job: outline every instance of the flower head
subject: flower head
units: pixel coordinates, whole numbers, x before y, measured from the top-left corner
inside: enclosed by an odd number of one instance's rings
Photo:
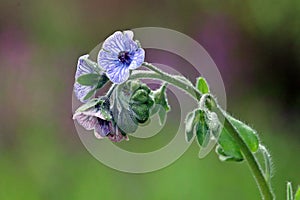
[[[74,92],[78,100],[79,100],[84,103],[88,101],[96,92],[96,90],[104,86],[108,80],[103,70],[96,63],[89,59],[88,60],[89,55],[83,55],[78,59],[77,68],[75,75]]]
[[[111,120],[112,117],[109,110],[109,103],[106,99],[100,100],[96,99],[91,101],[77,109],[77,110],[73,116],[74,121],[76,119],[79,124],[87,130],[94,130],[94,134],[98,139],[102,138],[106,136],[110,133],[112,129],[112,125]]]
[[[79,77],[86,74],[96,73],[95,69],[87,60],[89,55],[84,55],[78,58],[77,69],[75,75],[74,92],[78,100],[79,100],[84,103],[85,102],[87,102],[87,100],[85,100],[85,96],[86,97],[88,93],[92,92],[91,96],[94,95],[95,91],[95,86],[88,86],[79,84],[76,80]]]
[[[141,66],[144,61],[145,53],[143,49],[139,47],[136,41],[133,40],[133,35],[134,35],[132,31],[126,31],[122,32],[118,31],[112,35],[105,40],[101,49],[98,55],[98,63],[106,72],[106,74],[111,81],[117,84],[120,84],[124,82],[129,78],[130,70],[133,70]]]
[[[94,130],[94,134],[96,138],[101,139],[105,137],[109,138],[111,141],[115,142],[119,142],[123,140],[128,140],[128,138],[125,134],[121,133],[115,123],[113,122],[111,113],[109,109],[110,105],[109,100],[107,97],[102,97],[99,99],[93,99],[88,102],[77,109],[77,110],[73,116],[73,119],[77,121],[81,126],[87,130]]]

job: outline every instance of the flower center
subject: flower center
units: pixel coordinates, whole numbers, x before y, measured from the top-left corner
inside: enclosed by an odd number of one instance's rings
[[[132,61],[130,57],[129,52],[123,51],[121,51],[118,55],[118,57],[119,61],[123,63],[124,64],[125,64],[129,65],[131,62]]]

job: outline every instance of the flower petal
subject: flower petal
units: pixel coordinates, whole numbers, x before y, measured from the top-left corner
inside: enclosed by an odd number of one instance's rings
[[[113,83],[120,84],[126,81],[129,77],[129,68],[124,65],[120,64],[116,66],[109,69],[108,69],[106,73],[108,77]]]
[[[134,35],[133,31],[129,30],[125,30],[127,31],[123,31],[124,37],[125,35],[128,39],[133,40]]]
[[[95,73],[95,71],[92,65],[91,67],[87,62],[86,59],[88,59],[89,55],[88,54],[81,56],[78,60],[76,73],[75,74],[75,79],[76,79],[80,76],[85,75],[83,74]]]
[[[78,112],[73,115],[73,119],[76,119],[78,123],[79,124],[85,128],[87,130],[91,130],[95,128],[95,126],[98,122],[96,117],[86,115],[82,113]]]
[[[102,68],[106,70],[114,67],[119,64],[118,56],[106,51],[106,50],[101,49],[98,55],[98,63]]]
[[[144,49],[140,48],[134,53],[134,55],[132,59],[132,61],[128,68],[132,70],[137,68],[141,66],[144,61],[145,56],[145,52]]]
[[[137,44],[133,39],[134,34],[133,33],[132,31],[125,31],[123,32],[124,34],[124,39],[125,51],[132,53],[133,53],[138,49],[138,45]]]
[[[81,76],[86,74],[95,73],[95,71],[93,67],[88,63],[87,62],[89,55],[87,54],[82,56],[78,59],[77,67],[75,75],[75,79],[76,79]],[[94,86],[85,86],[81,85],[75,81],[74,86],[74,90],[73,88],[76,98],[77,96],[77,99],[84,103],[88,100],[84,100],[85,96],[94,89]]]
[[[84,99],[88,93],[92,91],[93,89],[94,91],[94,86],[85,86],[78,84],[80,83],[75,82],[74,85],[74,90],[73,88],[76,98],[77,96],[77,99],[84,103],[88,101],[88,100],[89,99],[85,100]],[[92,97],[94,95],[93,93]]]
[[[95,128],[94,133],[95,137],[98,139],[103,139],[105,137],[102,137],[98,132],[97,133]]]
[[[104,137],[108,135],[111,131],[110,122],[108,121],[103,120],[99,119],[101,120],[98,119],[98,123],[96,124],[94,129],[95,133],[96,133],[102,137]]]
[[[107,38],[104,42],[103,45],[103,49],[104,49],[116,55],[118,55],[119,52],[124,51],[125,51],[125,49],[123,33],[119,31],[117,31],[112,35]]]

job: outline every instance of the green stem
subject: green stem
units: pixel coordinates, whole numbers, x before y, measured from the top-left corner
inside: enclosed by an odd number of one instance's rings
[[[254,155],[243,140],[240,135],[224,114],[224,112],[221,108],[217,106],[217,112],[223,116],[225,120],[224,126],[235,140],[240,147],[243,154],[248,163],[248,165],[251,170],[256,181],[258,187],[260,191],[261,195],[264,200],[271,200],[275,199],[267,182],[264,177],[263,172],[257,160]],[[184,79],[179,78],[171,75],[162,71],[153,65],[148,63],[143,63],[143,67],[144,66],[151,70],[151,71],[140,70],[136,70],[131,74],[130,79],[155,79],[164,81],[169,83],[181,89],[198,101],[199,101],[202,95],[192,84]]]
[[[177,87],[185,92],[195,99],[198,99],[201,94],[200,92],[195,90],[192,85],[188,85],[184,82],[178,79],[175,79],[169,75],[167,76],[159,74],[155,72],[149,71],[140,70],[136,70],[131,74],[130,79],[152,79],[161,80],[173,85]]]
[[[152,71],[134,71],[130,77],[133,78],[137,77],[140,78],[147,78],[147,77],[152,79],[163,80],[181,89],[186,92],[194,98],[196,99],[200,99],[201,95],[201,94],[197,88],[190,83],[186,78],[181,76],[177,76],[171,75],[167,73],[162,71],[153,65],[149,63],[144,62],[142,66],[146,67]],[[144,73],[146,72],[148,74],[145,76],[142,74],[140,73]]]
[[[116,88],[117,84],[113,84],[113,86],[112,84],[109,90],[106,94],[106,95],[109,99],[111,95],[115,88]]]
[[[262,170],[255,156],[248,147],[236,129],[226,117],[224,114],[224,111],[220,108],[218,108],[222,116],[225,120],[224,122],[224,126],[240,147],[242,152],[244,156],[247,161],[248,165],[252,171],[252,173],[259,189],[262,197],[265,200],[271,200],[275,199],[275,198],[270,187],[265,178]]]

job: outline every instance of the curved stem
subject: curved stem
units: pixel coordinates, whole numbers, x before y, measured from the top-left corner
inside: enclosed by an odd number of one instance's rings
[[[149,69],[159,75],[163,78],[169,80],[166,82],[168,82],[178,87],[189,94],[194,98],[198,100],[200,99],[202,95],[198,89],[188,80],[185,77],[181,76],[174,76],[164,72],[155,66],[149,63],[145,62],[141,65]],[[157,78],[161,80],[161,79],[157,77]]]
[[[235,140],[240,147],[243,154],[248,163],[249,168],[250,168],[256,181],[258,187],[260,191],[261,195],[264,200],[270,200],[275,199],[270,187],[267,182],[263,174],[263,172],[256,158],[242,138],[238,132],[224,114],[224,112],[218,105],[216,111],[225,119],[224,126]],[[164,81],[169,83],[183,90],[184,91],[196,100],[199,101],[202,95],[193,85],[183,79],[176,77],[162,71],[153,65],[148,63],[144,63],[142,65],[153,71],[136,70],[131,74],[130,79],[155,79]]]
[[[224,126],[240,147],[243,154],[251,170],[253,175],[261,194],[263,200],[271,200],[275,199],[275,198],[270,187],[265,178],[262,170],[255,156],[248,147],[236,129],[226,117],[223,110],[222,109],[218,107],[218,109],[225,120],[224,122]]]
[[[130,79],[154,79],[164,81],[175,86],[188,94],[193,98],[198,99],[200,95],[201,98],[201,93],[195,88],[193,86],[186,83],[178,79],[173,78],[171,75],[165,75],[159,74],[155,72],[149,71],[140,70],[136,70],[131,74]]]
[[[199,94],[199,99],[201,96],[201,94],[188,79],[183,76],[177,75],[171,75],[167,73],[164,72],[152,64],[145,62],[141,65],[163,76],[167,76],[173,78],[178,79],[182,82],[186,83],[188,85],[193,87],[195,91],[197,91]]]

